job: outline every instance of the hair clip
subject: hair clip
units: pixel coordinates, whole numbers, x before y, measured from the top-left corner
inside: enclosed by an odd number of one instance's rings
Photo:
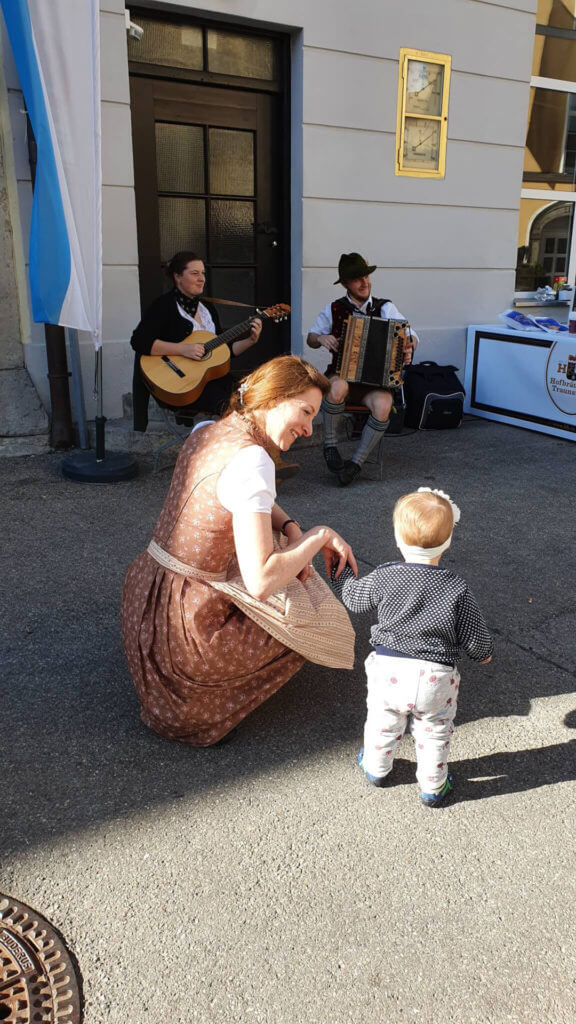
[[[439,489],[434,489],[427,487],[422,487],[418,488],[418,493],[430,492],[448,501],[452,508],[454,521],[454,524],[459,523],[461,515],[460,509],[447,493]]]
[[[240,403],[243,404],[243,397],[245,392],[249,386],[250,375],[241,382],[238,388],[238,392],[240,397]]]

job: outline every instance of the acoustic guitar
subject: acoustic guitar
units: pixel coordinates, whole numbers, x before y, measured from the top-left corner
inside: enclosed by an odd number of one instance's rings
[[[257,310],[250,318],[218,335],[205,331],[194,331],[182,341],[204,345],[205,353],[201,360],[195,360],[182,356],[140,356],[141,371],[153,395],[164,403],[176,407],[196,403],[208,381],[225,376],[229,372],[231,353],[228,346],[243,335],[250,327],[253,320],[258,317],[276,322],[287,319],[291,307],[282,303],[262,310]]]

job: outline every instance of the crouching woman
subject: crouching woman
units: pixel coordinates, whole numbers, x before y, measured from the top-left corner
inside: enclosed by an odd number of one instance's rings
[[[304,531],[276,502],[273,453],[286,452],[297,438],[309,436],[323,396],[329,388],[328,380],[311,365],[296,357],[282,356],[254,370],[233,395],[225,418],[193,431],[181,450],[167,497],[148,548],[129,568],[123,592],[123,631],[126,657],[141,702],[143,723],[165,737],[199,746],[212,746],[291,678],[307,659],[337,667],[352,667],[354,635],[347,614],[312,567],[312,558],[321,551],[328,571],[336,560],[340,572],[347,562],[357,569],[350,545],[326,524]]]

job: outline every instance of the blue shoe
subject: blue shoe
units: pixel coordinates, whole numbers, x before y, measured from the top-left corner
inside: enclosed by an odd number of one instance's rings
[[[454,789],[454,782],[452,774],[448,773],[446,780],[441,790],[435,793],[421,793],[421,800],[424,805],[430,807],[438,806]]]
[[[377,777],[372,775],[365,771],[362,764],[364,749],[362,748],[359,753],[357,759],[358,765],[362,768],[365,777],[368,782],[372,785],[378,787],[382,787],[385,785],[387,776],[381,777]]]

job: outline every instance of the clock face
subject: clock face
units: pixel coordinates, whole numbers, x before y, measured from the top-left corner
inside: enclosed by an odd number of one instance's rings
[[[404,127],[403,159],[402,164],[404,168],[428,170],[437,170],[439,166],[439,150],[441,123],[440,121],[417,117],[406,117]]]
[[[406,94],[406,113],[441,116],[442,100],[444,69],[443,65],[425,61],[409,59],[408,64]]]

